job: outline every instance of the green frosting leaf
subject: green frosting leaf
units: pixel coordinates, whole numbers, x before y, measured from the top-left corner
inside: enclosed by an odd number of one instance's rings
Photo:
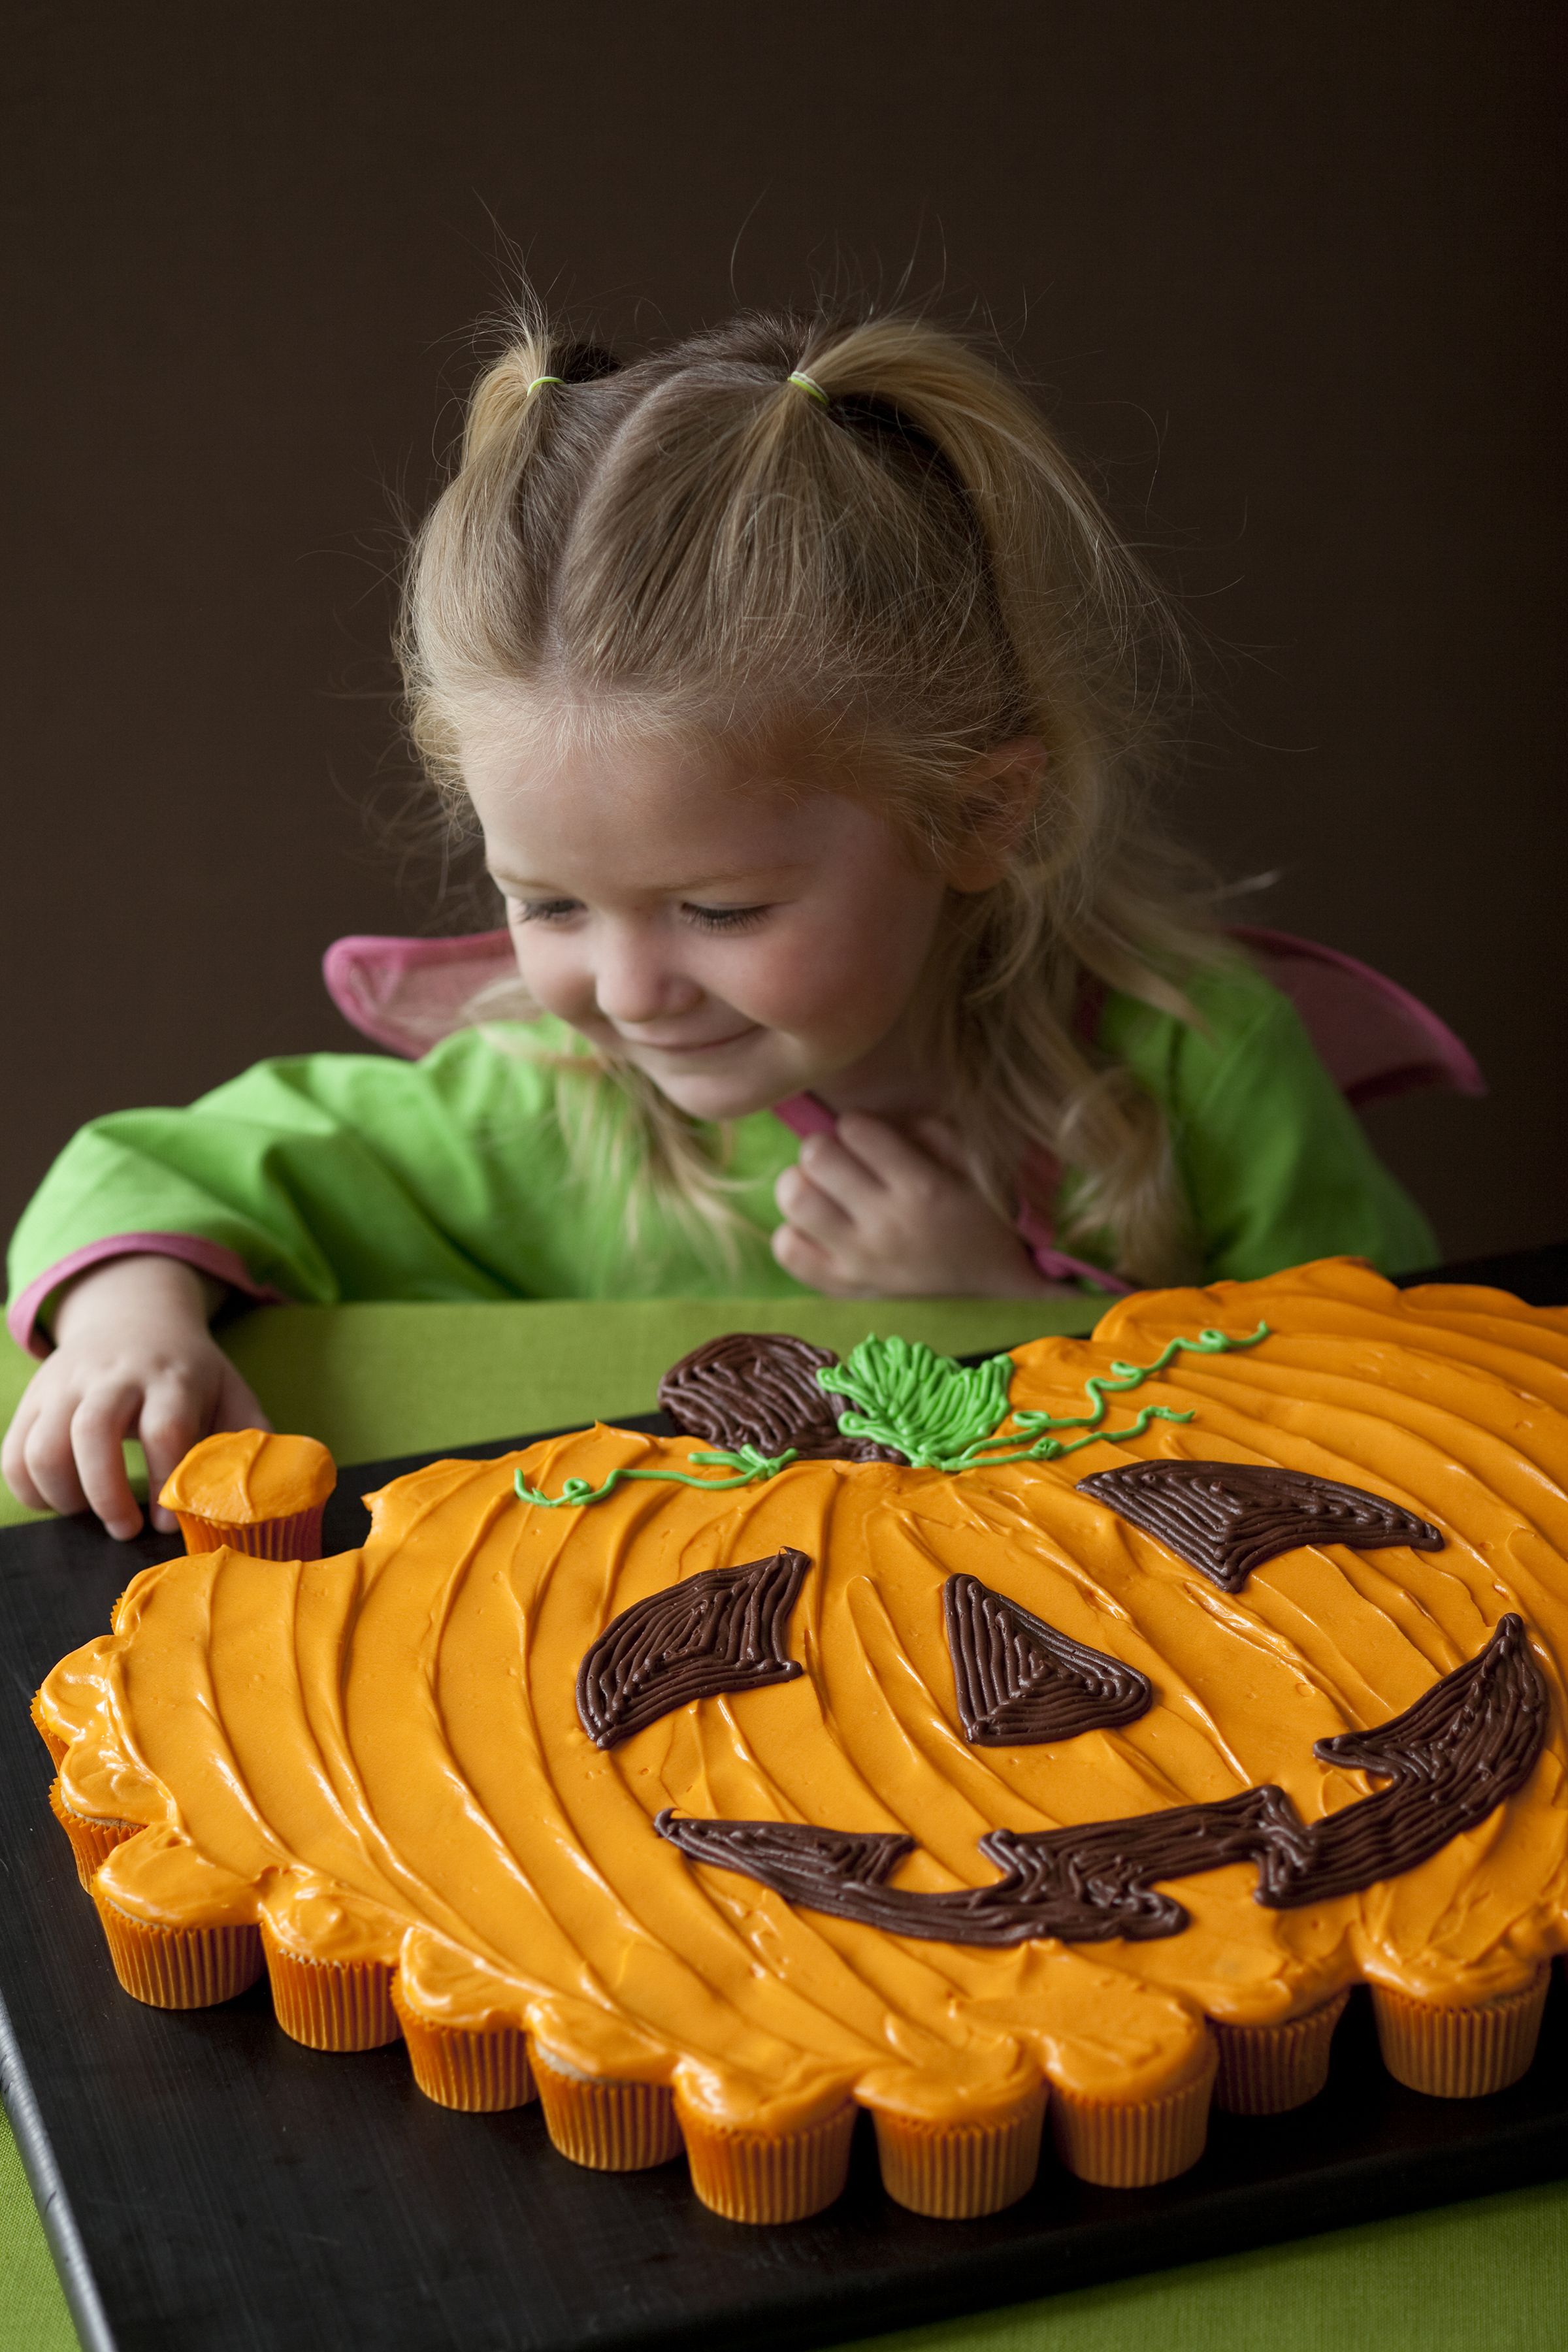
[[[1014,1368],[1010,1356],[1000,1355],[966,1368],[920,1342],[871,1336],[860,1341],[846,1360],[817,1372],[826,1391],[848,1397],[857,1410],[839,1412],[839,1425],[843,1433],[899,1449],[914,1467],[939,1466],[989,1437],[1007,1416],[1008,1390]]]
[[[1194,1419],[1194,1412],[1147,1404],[1121,1431],[1104,1430],[1109,1395],[1137,1388],[1184,1353],[1213,1354],[1258,1345],[1269,1332],[1262,1321],[1252,1334],[1237,1338],[1206,1328],[1194,1339],[1173,1338],[1152,1363],[1141,1366],[1113,1359],[1110,1373],[1086,1379],[1087,1414],[1058,1417],[1027,1409],[1009,1413],[1008,1395],[1014,1362],[1005,1354],[967,1369],[919,1343],[868,1336],[843,1364],[821,1369],[816,1376],[826,1393],[847,1395],[859,1409],[837,1413],[842,1432],[898,1448],[914,1467],[934,1467],[949,1473],[1024,1460],[1055,1460],[1106,1437],[1140,1436],[1155,1420],[1181,1423]],[[1056,1433],[1068,1429],[1087,1433],[1068,1441]]]

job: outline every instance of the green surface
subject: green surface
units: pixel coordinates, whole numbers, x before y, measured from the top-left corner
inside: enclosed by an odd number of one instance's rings
[[[843,1349],[869,1331],[900,1331],[951,1354],[998,1348],[1050,1325],[1050,1312],[1015,1302],[772,1300],[258,1309],[237,1320],[224,1335],[232,1353],[279,1424],[320,1434],[344,1463],[649,1408],[659,1372],[700,1339],[733,1328],[787,1328]],[[1552,2185],[1239,2255],[877,2340],[876,2352],[1552,2352],[1568,2339],[1568,2186]],[[76,2340],[13,2142],[0,2131],[0,2352],[70,2352]],[[0,1356],[0,1418],[7,1418],[32,1365],[10,1349]],[[1070,1301],[1056,1312],[1055,1328],[1084,1327],[1085,1311]],[[0,1518],[26,1516],[0,1496]]]
[[[732,1329],[788,1330],[846,1352],[868,1332],[899,1332],[953,1355],[1006,1347],[1037,1332],[1088,1330],[1108,1301],[935,1300],[847,1301],[805,1296],[795,1297],[435,1305],[368,1304],[252,1309],[221,1327],[225,1346],[278,1427],[315,1434],[344,1463],[375,1459],[653,1410],[658,1379],[670,1363],[703,1340]],[[37,1363],[0,1338],[0,1427],[7,1423]],[[33,1518],[0,1484],[0,1526]]]

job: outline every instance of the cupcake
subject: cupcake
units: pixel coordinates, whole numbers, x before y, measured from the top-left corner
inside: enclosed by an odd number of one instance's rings
[[[1289,2111],[1316,2096],[1327,2081],[1334,2030],[1349,1999],[1348,1987],[1310,2010],[1282,2021],[1246,2027],[1216,2021],[1210,2023],[1218,2052],[1218,2069],[1214,2095],[1215,2105],[1227,2112],[1243,2115],[1266,2115]]]
[[[1204,2154],[1212,2092],[1217,2069],[1217,2054],[1212,2036],[1207,2036],[1186,2075],[1166,2092],[1150,2098],[1127,2100],[1086,2095],[1058,2085],[1052,2089],[1049,2116],[1058,2155],[1065,2166],[1080,2179],[1106,2187],[1138,2188],[1153,2185],[1187,2170]]]
[[[336,1467],[327,1448],[310,1437],[247,1430],[216,1433],[189,1451],[162,1489],[159,1503],[174,1513],[190,1553],[230,1548],[268,1559],[298,1559],[320,1557],[322,1509],[336,1483]]]
[[[1510,1992],[1475,2003],[1439,2004],[1417,2000],[1391,1987],[1373,1985],[1372,1999],[1383,2059],[1388,2072],[1407,2087],[1438,2097],[1469,2097],[1489,2095],[1519,2080],[1533,2060],[1550,1981],[1550,1964],[1541,1963],[1525,1984]]]

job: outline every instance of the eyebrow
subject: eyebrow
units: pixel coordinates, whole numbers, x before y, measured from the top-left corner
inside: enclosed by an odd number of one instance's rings
[[[641,894],[651,897],[689,896],[732,887],[744,883],[773,886],[808,870],[809,862],[802,859],[771,866],[740,869],[732,872],[642,886]],[[570,897],[575,894],[557,885],[504,873],[491,866],[488,870],[498,886],[542,897]]]

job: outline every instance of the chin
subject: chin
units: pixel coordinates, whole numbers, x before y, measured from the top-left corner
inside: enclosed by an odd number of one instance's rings
[[[659,1091],[687,1116],[710,1123],[737,1119],[769,1107],[791,1091],[787,1087],[774,1090],[742,1087],[702,1081],[660,1085]]]
[[[665,1097],[687,1116],[706,1121],[736,1120],[765,1108],[800,1090],[803,1081],[780,1072],[755,1076],[713,1072],[656,1075],[654,1081]]]

